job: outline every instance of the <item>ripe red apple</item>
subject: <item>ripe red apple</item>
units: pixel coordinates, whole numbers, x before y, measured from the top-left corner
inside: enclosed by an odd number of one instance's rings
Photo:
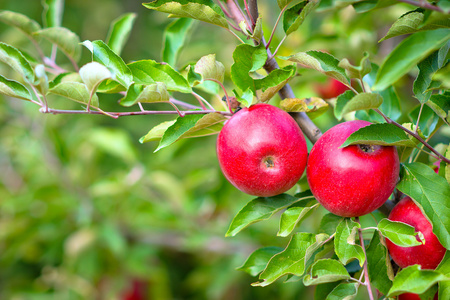
[[[132,279],[131,285],[124,293],[121,298],[121,299],[126,300],[142,300],[147,299],[146,292],[147,287],[148,289],[148,283],[144,281],[138,279],[134,279],[133,281]]]
[[[248,108],[244,108],[235,113],[226,123],[219,134],[217,141],[217,154],[220,166],[224,175],[235,187],[244,192],[251,195],[266,197],[277,195],[289,190],[301,177],[305,169],[307,158],[307,145],[302,132],[295,120],[286,112],[274,106],[267,104],[256,104]]]
[[[315,85],[315,90],[322,99],[328,99],[335,98],[349,89],[348,87],[339,81],[333,78],[328,78],[327,82],[324,84],[319,84]]]
[[[392,146],[366,145],[351,145],[344,148],[339,148],[351,134],[361,128],[372,124],[366,121],[355,120],[338,124],[330,129],[316,142],[309,155],[307,167],[307,179],[311,190],[316,199],[329,211],[337,215],[345,217],[353,217],[365,215],[377,209],[386,201],[393,191],[397,182],[399,174],[399,161],[396,148]]]
[[[386,239],[387,248],[394,262],[402,268],[416,264],[420,264],[422,269],[435,269],[445,255],[446,250],[441,244],[434,233],[432,231],[432,225],[424,215],[421,210],[410,197],[405,197],[394,207],[389,216],[389,220],[402,222],[413,226],[417,232],[421,232],[425,239],[425,244],[412,247],[401,247],[394,244],[388,239]]]
[[[421,300],[420,296],[418,294],[410,293],[405,293],[398,296],[398,300]],[[434,300],[438,300],[438,293],[436,293],[434,297]]]

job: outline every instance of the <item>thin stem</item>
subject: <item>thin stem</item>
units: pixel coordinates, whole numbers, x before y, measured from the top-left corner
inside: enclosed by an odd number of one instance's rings
[[[185,101],[178,100],[174,98],[170,98],[170,100],[173,104],[174,103],[179,106],[182,106],[189,109],[201,109],[201,107],[184,102]]]
[[[221,9],[228,18],[232,18],[231,14],[228,11],[225,7],[221,2],[221,0],[216,0],[218,1],[214,1],[220,6]]]
[[[255,21],[250,10],[246,0],[244,0],[244,4],[247,12],[248,17],[249,16],[252,26],[252,28],[255,24]],[[252,31],[253,33],[253,28]]]
[[[50,67],[54,70],[59,74],[67,72],[67,71],[56,64],[55,61],[47,57],[44,57],[43,61],[44,63],[45,64]]]
[[[166,102],[173,106],[176,111],[180,117],[184,117],[185,116],[184,112],[182,112],[178,109],[176,105],[170,101]]]
[[[418,115],[416,124],[415,133],[419,132],[418,131],[420,118],[421,116],[424,104],[425,103],[421,103],[420,105],[420,109]]]
[[[35,87],[34,85],[30,84],[31,87],[33,91],[40,103],[38,104],[46,110],[48,110],[48,106],[46,98],[43,94],[42,96],[42,100],[41,97],[40,98],[39,93]]]
[[[266,48],[267,49],[270,45],[276,29],[281,18],[283,14],[287,7],[287,4],[281,11],[277,19],[272,31],[269,39],[267,43]]]
[[[287,35],[285,35],[276,48],[274,52],[271,57],[268,58],[271,59],[275,57],[280,47],[286,39],[287,37]],[[267,47],[266,48],[267,50]]]
[[[43,113],[58,114],[80,114],[97,115],[101,115],[108,114],[109,116],[116,117],[130,116],[137,115],[157,115],[166,114],[164,115],[173,114],[178,114],[178,111],[144,111],[122,112],[114,112],[96,111],[90,110],[92,111],[80,110],[65,110],[53,109],[49,108],[45,111],[43,108],[39,111]],[[224,111],[208,110],[202,110],[200,111],[183,111],[183,115],[204,114],[213,113],[217,113],[221,114],[225,116],[231,116],[232,114],[228,112]]]
[[[56,61],[57,49],[57,47],[54,43],[52,46],[51,59],[52,61]]]
[[[354,281],[360,284],[361,285],[366,285],[366,284],[359,280],[355,278],[351,277],[350,280]]]
[[[245,44],[245,42],[234,32],[230,29],[225,29],[228,31],[234,36],[243,44]]]
[[[418,2],[413,0],[397,0],[397,1],[413,5],[414,6],[423,8],[433,10],[444,13],[447,13],[439,7],[431,4],[425,1]]]
[[[219,81],[214,79],[206,79],[214,82],[215,82],[219,84],[223,90],[225,95],[228,109],[230,113],[233,113],[231,106],[231,103],[227,92],[225,88],[222,83],[222,82]]]
[[[378,228],[376,227],[366,227],[361,229],[362,231],[369,230],[378,230]]]
[[[207,101],[201,96],[198,94],[194,92],[191,92],[193,95],[198,101],[202,107],[203,110],[206,110],[206,108],[204,104],[204,103],[207,104],[210,109],[214,109],[214,107]]]
[[[361,77],[359,78],[361,87],[363,92],[366,93],[367,92],[365,86],[363,79]]]
[[[386,121],[386,122],[394,125],[398,127],[404,131],[418,140],[433,153],[438,156],[439,160],[442,160],[449,164],[450,164],[450,159],[448,159],[437,151],[422,138],[421,138],[419,134],[412,131],[406,128],[400,124],[390,119],[386,116],[379,110],[377,109],[373,109],[382,116]]]
[[[144,110],[143,106],[141,102],[138,102],[138,105],[141,111],[145,111],[145,108]]]
[[[364,262],[364,267],[363,265],[364,270],[364,274],[365,280],[364,284],[366,285],[368,291],[369,297],[370,300],[374,300],[374,299],[371,287],[368,271],[367,260],[368,259],[366,258]],[[366,257],[367,257],[364,242],[364,240],[362,234],[362,229],[360,228],[358,228],[358,232],[361,246],[363,250],[365,258]],[[357,217],[356,216],[355,221],[360,224],[359,217]]]

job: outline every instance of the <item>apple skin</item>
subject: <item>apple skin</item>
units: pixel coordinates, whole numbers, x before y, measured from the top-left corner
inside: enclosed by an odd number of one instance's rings
[[[308,183],[313,194],[325,209],[336,215],[346,217],[355,217],[365,215],[379,208],[388,198],[392,193],[399,178],[399,160],[396,148],[392,146],[360,145],[351,145],[344,148],[339,148],[352,133],[363,127],[370,125],[370,122],[357,120],[340,123],[323,134],[313,147],[309,156],[306,170]]]
[[[418,294],[410,293],[405,293],[398,296],[398,300],[421,300],[420,296]],[[433,299],[436,300],[438,300],[438,293],[436,293]]]
[[[394,244],[388,239],[386,239],[387,248],[392,258],[397,265],[403,268],[416,264],[420,265],[422,269],[435,269],[443,258],[446,252],[446,250],[439,241],[436,236],[432,231],[432,225],[424,215],[420,209],[410,197],[405,197],[394,207],[389,216],[389,220],[394,221],[399,221],[410,225],[414,227],[417,233],[419,230],[423,235],[425,239],[425,244],[412,247],[401,247]]]
[[[251,195],[263,197],[268,197],[280,194],[288,190],[295,185],[302,175],[305,169],[307,160],[307,145],[301,129],[292,117],[286,112],[277,107],[267,104],[257,104],[247,108],[243,108],[237,112],[226,122],[217,139],[217,156],[222,171],[227,180],[240,190]]]
[[[328,78],[328,81],[324,84],[319,84],[315,86],[315,90],[322,99],[329,99],[334,98],[340,95],[349,89],[348,87],[339,81],[333,78]]]

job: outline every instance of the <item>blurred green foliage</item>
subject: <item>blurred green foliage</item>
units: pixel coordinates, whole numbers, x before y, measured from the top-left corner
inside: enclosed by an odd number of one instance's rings
[[[285,246],[289,238],[276,238],[277,224],[275,219],[254,225],[232,239],[224,237],[232,218],[251,197],[239,192],[226,181],[219,170],[215,153],[215,136],[181,141],[154,154],[157,143],[140,144],[137,140],[156,124],[174,117],[158,116],[123,117],[115,120],[105,116],[53,115],[40,114],[34,104],[0,96],[0,299],[121,299],[136,281],[142,283],[148,299],[312,299],[314,288],[305,289],[300,282],[284,284],[280,281],[263,289],[249,286],[255,279],[236,269],[252,251],[263,246]],[[380,48],[377,42],[393,21],[406,11],[406,7],[394,6],[376,14],[355,14],[351,8],[336,12],[319,12],[307,20],[299,31],[288,38],[279,54],[284,55],[312,49],[323,49],[340,58],[346,57],[355,63],[361,59],[365,50],[381,60],[389,49]],[[170,22],[165,15],[145,9],[139,1],[102,0],[96,1],[66,1],[62,25],[79,34],[82,40],[105,39],[111,22],[125,12],[137,12],[136,24],[121,56],[129,61],[148,58],[160,61],[163,30]],[[216,53],[228,72],[232,63],[231,56],[237,40],[225,31],[210,25],[196,24],[193,33],[181,54],[178,65],[182,66],[207,54]],[[22,13],[42,24],[42,7],[39,0],[0,0],[0,8]],[[301,70],[301,75],[291,82],[298,97],[314,96],[314,83],[326,80],[314,71]],[[13,28],[0,23],[0,40],[33,53],[33,49],[26,37]],[[271,12],[279,10],[275,1],[260,1],[266,35],[270,32],[277,16]],[[301,224],[303,230],[317,231],[323,209],[319,209],[318,214]],[[324,130],[336,123],[331,111],[317,119],[317,124]],[[116,107],[117,96],[102,95],[105,106]],[[273,45],[282,40],[281,28],[277,29]],[[81,62],[90,61],[90,53],[84,49]],[[0,65],[2,74],[9,72],[5,65]],[[400,90],[402,97],[412,97]],[[59,55],[62,64],[68,63]]]

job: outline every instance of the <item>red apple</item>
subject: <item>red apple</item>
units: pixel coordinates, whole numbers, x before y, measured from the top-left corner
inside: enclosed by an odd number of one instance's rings
[[[142,300],[147,299],[146,292],[147,286],[148,284],[144,281],[136,279],[132,280],[131,285],[124,293],[121,298],[121,299],[126,300]]]
[[[344,148],[339,148],[351,134],[361,128],[372,124],[366,121],[355,120],[341,123],[328,130],[314,145],[309,155],[307,167],[307,179],[311,190],[316,199],[329,211],[334,214],[345,217],[353,217],[365,215],[377,209],[386,201],[393,191],[397,182],[399,174],[399,161],[396,148],[392,146],[366,145],[351,145]]]
[[[289,190],[301,177],[305,169],[307,158],[307,145],[302,132],[295,120],[286,112],[274,106],[266,104],[257,104],[248,108],[244,108],[235,113],[222,129],[217,139],[217,154],[220,166],[224,175],[235,187],[244,192],[251,195],[266,197],[277,195]]]
[[[410,293],[405,293],[398,296],[398,300],[421,300],[420,296],[418,294]],[[434,297],[434,300],[438,300],[438,293],[436,293]]]
[[[327,82],[324,84],[318,84],[314,87],[319,96],[323,99],[328,99],[335,98],[349,89],[348,87],[339,81],[333,78],[328,78]]]
[[[424,215],[421,210],[410,197],[405,197],[394,207],[389,216],[389,220],[402,222],[413,226],[417,232],[421,232],[425,239],[425,243],[422,245],[411,247],[401,247],[394,244],[388,239],[386,239],[387,248],[394,262],[402,268],[416,264],[420,264],[422,269],[435,269],[445,255],[446,250],[441,244],[434,233],[432,231],[432,225]]]

